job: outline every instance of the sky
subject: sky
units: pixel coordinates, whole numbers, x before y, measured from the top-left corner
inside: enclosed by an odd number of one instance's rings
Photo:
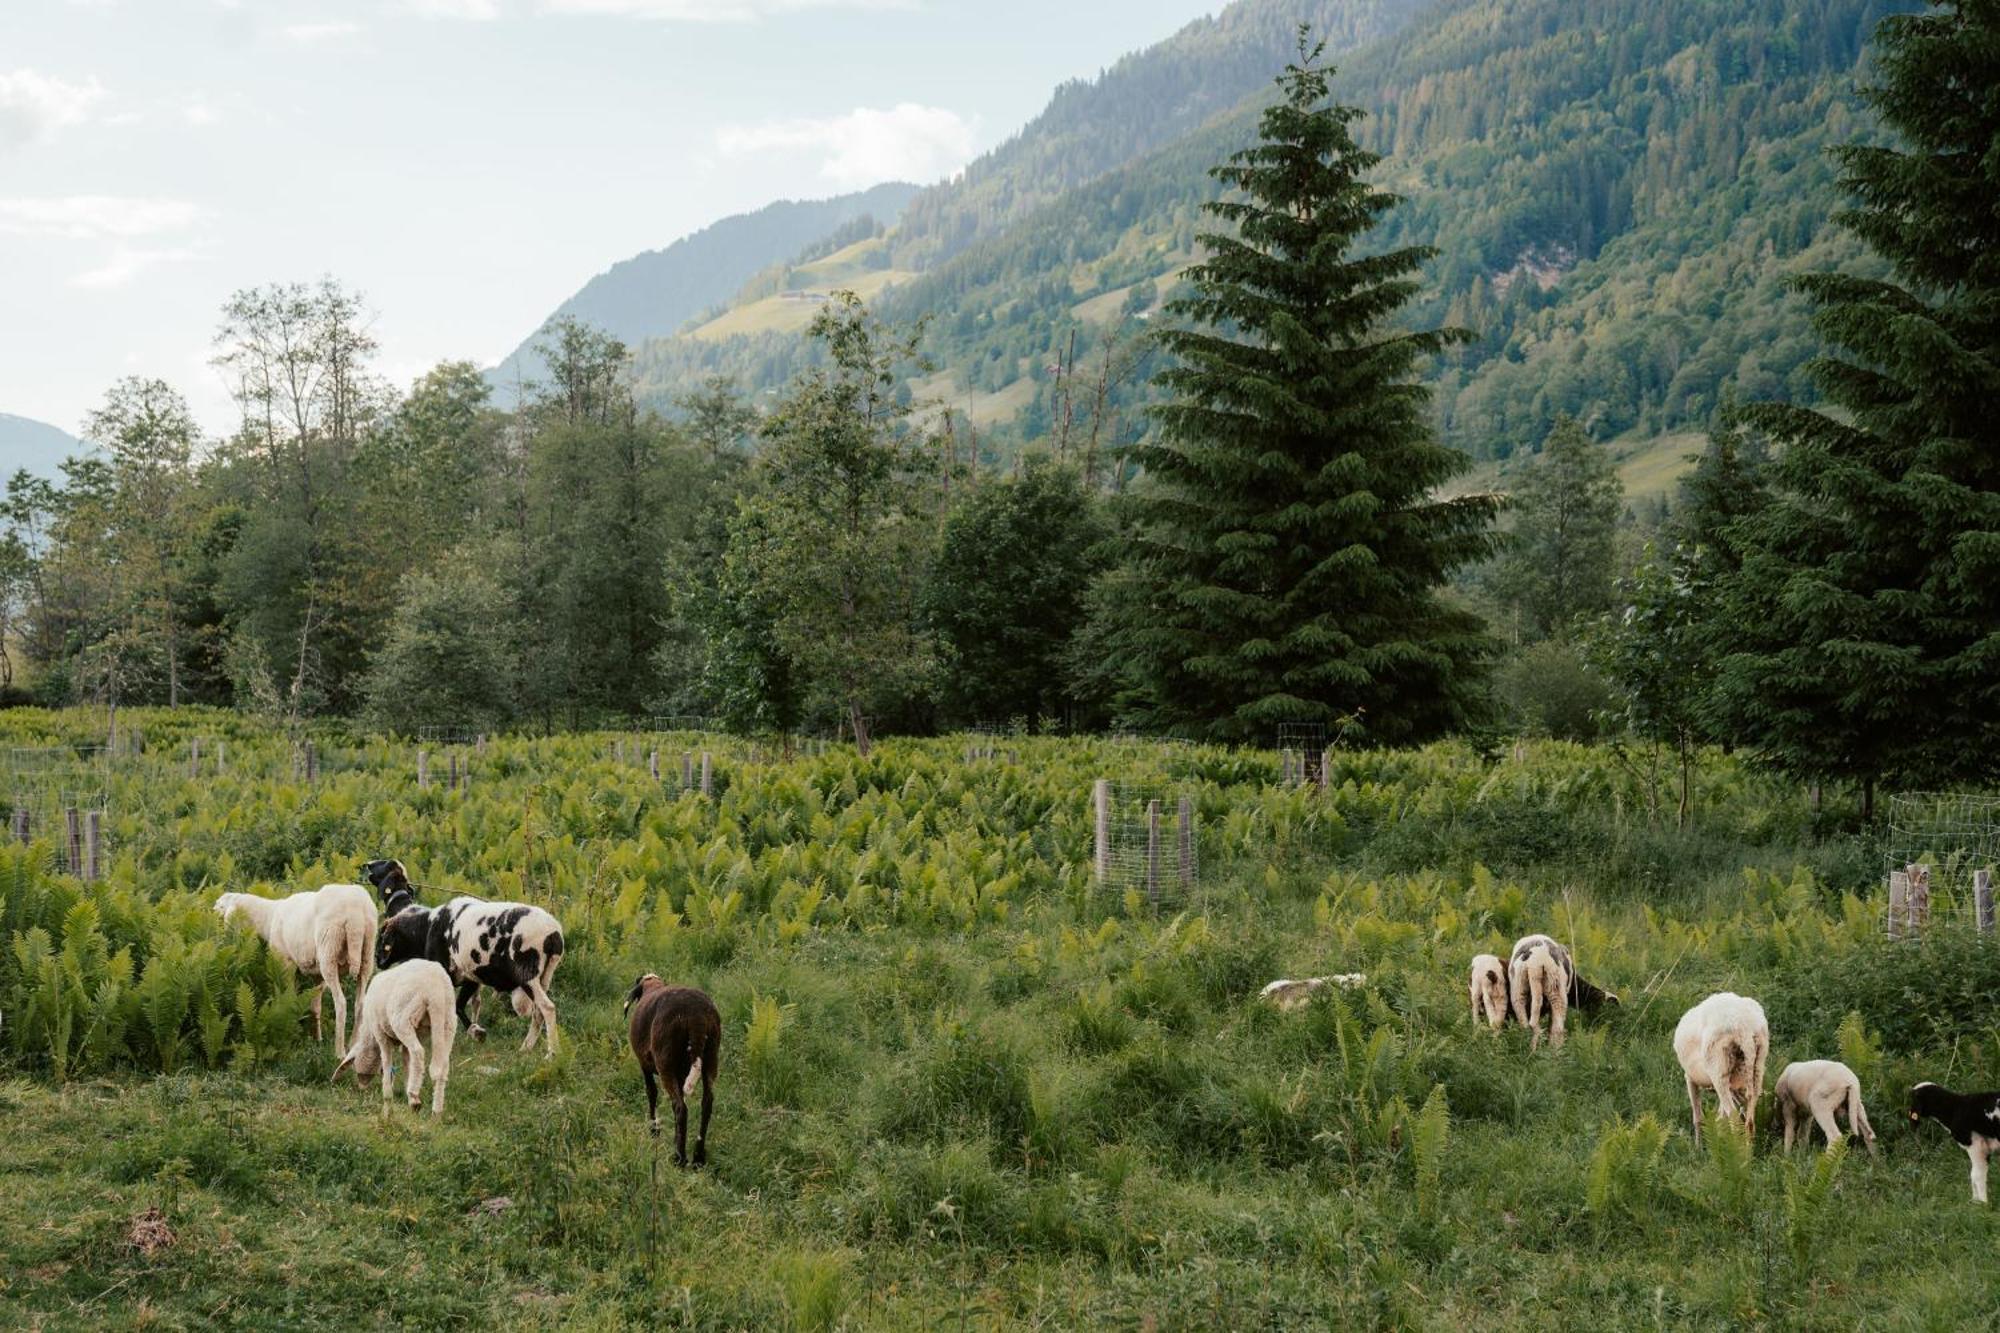
[[[780,198],[818,198],[892,179],[941,180],[1021,127],[1064,79],[1085,77],[1220,6],[1219,0],[244,0],[0,0],[0,409],[75,431],[112,382],[127,374],[163,377],[187,396],[208,431],[227,431],[234,413],[209,360],[219,307],[236,289],[330,275],[366,296],[381,349],[377,369],[402,387],[442,358],[496,362],[585,280],[618,260]]]

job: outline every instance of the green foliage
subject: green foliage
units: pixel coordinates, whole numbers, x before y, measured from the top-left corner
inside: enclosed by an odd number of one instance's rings
[[[1650,1111],[1628,1123],[1616,1116],[1602,1128],[1588,1165],[1585,1201],[1591,1212],[1603,1220],[1618,1215],[1642,1227],[1652,1222],[1661,1193],[1661,1167],[1670,1132]]]
[[[1840,1139],[1830,1143],[1825,1151],[1813,1157],[1803,1174],[1787,1172],[1785,1183],[1786,1242],[1795,1270],[1801,1274],[1810,1271],[1815,1250],[1823,1243],[1831,1197],[1849,1148],[1847,1140]]]
[[[413,735],[426,726],[453,726],[469,731],[494,729],[515,715],[518,693],[518,626],[513,622],[511,600],[493,572],[492,544],[474,544],[453,553],[436,571],[406,575],[386,638],[373,659],[365,688],[371,717],[387,729]]]
[[[1449,1146],[1450,1113],[1444,1087],[1440,1084],[1433,1087],[1416,1117],[1411,1132],[1411,1144],[1415,1175],[1415,1192],[1419,1217],[1436,1219],[1442,1191],[1442,1173]]]
[[[1711,1109],[1705,1120],[1702,1141],[1706,1153],[1707,1169],[1702,1184],[1702,1197],[1719,1216],[1740,1226],[1748,1226],[1756,1200],[1757,1182],[1752,1159],[1754,1146],[1742,1118],[1724,1118],[1718,1109]]]
[[[1946,1],[1883,21],[1874,48],[1878,76],[1862,95],[1896,136],[1895,145],[1849,141],[1836,152],[1852,205],[1837,218],[1844,229],[1889,264],[1887,279],[1867,265],[1813,273],[1796,281],[1831,352],[1811,368],[1830,410],[1767,402],[1745,410],[1745,418],[1782,446],[1771,467],[1774,496],[1739,526],[1743,569],[1726,584],[1728,640],[1717,700],[1727,726],[1788,775],[1859,779],[1870,795],[1878,778],[1930,786],[1984,778],[1983,754],[2000,735],[2000,706],[1975,683],[1989,674],[1992,630],[2000,609],[2000,425],[1990,407],[2000,368],[2000,274],[1989,259],[2000,233],[1993,211],[1990,165],[2000,147],[2000,108],[1977,92],[2000,83],[2000,18],[1989,5]]]
[[[1622,486],[1606,450],[1573,417],[1559,417],[1535,460],[1521,472],[1512,492],[1510,540],[1494,574],[1494,584],[1524,630],[1535,636],[1566,635],[1581,618],[1601,612],[1611,604],[1614,569],[1614,531],[1623,503]]]
[[[1263,115],[1256,145],[1236,152],[1213,175],[1235,193],[1204,207],[1233,230],[1201,236],[1210,257],[1188,270],[1193,292],[1168,304],[1184,325],[1159,335],[1175,363],[1157,377],[1171,401],[1155,409],[1156,437],[1131,452],[1146,474],[1132,501],[1127,599],[1112,606],[1115,651],[1132,690],[1132,722],[1235,740],[1273,735],[1281,722],[1361,717],[1369,735],[1384,741],[1436,735],[1475,713],[1478,669],[1489,648],[1476,618],[1444,603],[1439,585],[1488,550],[1494,503],[1488,496],[1437,497],[1437,488],[1464,468],[1463,458],[1433,440],[1411,368],[1459,339],[1458,330],[1406,331],[1392,317],[1415,296],[1425,249],[1360,252],[1369,229],[1399,201],[1363,180],[1380,159],[1356,145],[1349,128],[1361,113],[1329,102],[1330,75],[1301,36],[1298,59],[1280,80],[1285,95]]]
[[[1520,734],[1580,741],[1594,739],[1603,729],[1603,717],[1617,701],[1612,690],[1573,641],[1549,639],[1527,645],[1508,656],[1497,669],[1495,685],[1496,696]]]
[[[1016,719],[1029,723],[1065,716],[1064,659],[1083,616],[1085,590],[1103,562],[1097,548],[1110,536],[1099,510],[1074,471],[1035,457],[1018,476],[969,491],[946,516],[935,566],[923,593],[926,612],[946,661],[941,702],[949,720],[961,723]]]

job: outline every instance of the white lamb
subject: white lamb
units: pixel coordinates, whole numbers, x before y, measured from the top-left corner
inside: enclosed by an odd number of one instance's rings
[[[1481,954],[1472,959],[1469,990],[1473,1021],[1477,1024],[1483,1018],[1495,1032],[1504,1025],[1508,1014],[1509,1000],[1506,968],[1500,958],[1491,954]]]
[[[1842,1136],[1835,1113],[1845,1108],[1851,1132],[1860,1135],[1871,1155],[1875,1152],[1875,1134],[1865,1114],[1858,1076],[1842,1062],[1827,1060],[1788,1063],[1774,1085],[1775,1100],[1782,1119],[1785,1150],[1792,1149],[1795,1127],[1809,1114],[1825,1135],[1829,1147]]]
[[[1708,996],[1682,1017],[1674,1035],[1674,1051],[1684,1071],[1696,1145],[1700,1143],[1702,1111],[1701,1089],[1708,1088],[1715,1091],[1721,1115],[1734,1118],[1741,1104],[1747,1132],[1754,1136],[1756,1105],[1761,1092],[1771,1039],[1764,1011],[1756,1001],[1727,991]]]
[[[326,992],[332,994],[335,1016],[334,1046],[337,1053],[345,1048],[347,1004],[341,977],[355,975],[357,1004],[375,968],[377,920],[373,896],[359,885],[329,884],[316,891],[301,892],[282,899],[268,899],[245,893],[223,893],[214,905],[225,921],[241,914],[273,951],[307,976],[318,977],[322,989],[312,999],[316,1041],[322,1037],[321,1004]]]
[[[432,1116],[442,1115],[451,1053],[456,1033],[455,989],[441,964],[418,959],[390,967],[376,976],[362,999],[353,1044],[334,1072],[334,1081],[351,1064],[359,1080],[380,1069],[384,1110],[391,1096],[396,1045],[406,1054],[406,1097],[413,1112],[419,1108],[426,1061],[420,1035],[427,1033],[431,1041],[428,1069],[432,1085]]]
[[[1346,989],[1355,989],[1366,985],[1366,975],[1358,972],[1302,979],[1280,979],[1266,985],[1259,996],[1283,1012],[1289,1012],[1305,1005],[1319,989],[1331,985]]]

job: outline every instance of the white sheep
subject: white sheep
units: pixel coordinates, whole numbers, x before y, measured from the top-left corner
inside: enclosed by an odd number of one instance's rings
[[[1497,1031],[1503,1026],[1509,1011],[1507,972],[1500,958],[1491,954],[1479,954],[1472,959],[1469,990],[1473,1020],[1476,1025],[1484,1018],[1492,1030]]]
[[[428,1034],[431,1044],[428,1068],[432,1086],[432,1116],[442,1115],[456,1030],[455,990],[443,966],[423,959],[392,966],[376,976],[362,999],[353,1044],[333,1073],[334,1080],[351,1064],[359,1080],[380,1069],[384,1108],[391,1096],[396,1045],[400,1045],[407,1059],[406,1096],[412,1111],[419,1109],[426,1061],[420,1034]]]
[[[1850,1132],[1860,1135],[1872,1156],[1875,1151],[1875,1134],[1866,1117],[1859,1080],[1854,1071],[1840,1061],[1814,1060],[1787,1064],[1774,1085],[1776,1103],[1782,1119],[1785,1150],[1791,1150],[1796,1126],[1809,1114],[1825,1135],[1829,1147],[1843,1136],[1836,1119],[1836,1111],[1846,1109]]]
[[[1260,993],[1260,997],[1285,1013],[1306,1005],[1317,990],[1330,985],[1345,989],[1355,989],[1366,985],[1366,975],[1358,972],[1302,979],[1280,979],[1267,984]]]
[[[1566,1037],[1566,1014],[1574,971],[1567,950],[1548,935],[1535,934],[1518,939],[1510,956],[1508,988],[1513,1015],[1532,1032],[1531,1049],[1538,1048],[1541,1038],[1540,1014],[1545,1004],[1550,1014],[1550,1039],[1552,1048],[1561,1048]]]
[[[305,975],[318,978],[322,987],[313,997],[314,1040],[322,1038],[321,1005],[326,992],[332,994],[335,1016],[334,1048],[337,1053],[345,1048],[347,1004],[342,985],[343,974],[355,975],[357,1005],[374,970],[378,922],[373,897],[364,887],[348,884],[328,884],[318,890],[298,893],[278,900],[242,893],[223,893],[214,906],[225,922],[241,914],[273,951]]]
[[[1696,1145],[1701,1141],[1701,1090],[1706,1087],[1715,1091],[1721,1115],[1735,1117],[1740,1100],[1747,1132],[1754,1136],[1756,1105],[1761,1092],[1770,1045],[1769,1027],[1762,1007],[1756,1001],[1727,991],[1709,996],[1682,1016],[1674,1035],[1674,1050],[1685,1075]]]

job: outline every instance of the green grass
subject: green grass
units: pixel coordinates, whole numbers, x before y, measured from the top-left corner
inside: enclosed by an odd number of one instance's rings
[[[1021,765],[961,763],[957,742],[890,742],[870,765],[837,755],[785,765],[724,764],[724,795],[645,806],[623,834],[611,813],[631,777],[588,741],[499,742],[481,781],[421,848],[417,879],[458,876],[498,833],[482,829],[553,780],[598,787],[608,821],[549,857],[616,869],[679,820],[702,820],[708,845],[762,848],[732,876],[746,903],[722,933],[647,923],[584,882],[544,890],[574,938],[555,987],[565,1049],[553,1063],[516,1050],[523,1023],[503,1016],[484,1045],[461,1038],[442,1122],[328,1077],[329,1055],[302,1042],[264,1064],[148,1076],[126,1060],[58,1082],[30,1050],[0,1056],[0,1297],[12,1325],[63,1327],[550,1326],[584,1328],[1982,1327],[1992,1320],[2000,1220],[1969,1202],[1962,1151],[1903,1122],[1897,1090],[1918,1076],[1990,1085],[2000,1074],[2000,1032],[1967,996],[1992,992],[1991,950],[1946,930],[1916,951],[1884,950],[1867,893],[1880,858],[1849,836],[1817,832],[1803,802],[1713,756],[1703,768],[1701,822],[1687,835],[1647,827],[1620,770],[1590,750],[1548,744],[1493,766],[1454,746],[1345,763],[1332,800],[1267,790],[1269,757],[1023,740]],[[1772,1113],[1746,1161],[1692,1148],[1670,1030],[1688,1003],[1723,985],[1765,997],[1774,1024],[1773,1076],[1787,1059],[1854,1054],[1884,1149],[1810,1183],[1814,1153],[1778,1154]],[[1202,792],[1204,885],[1194,901],[1158,912],[1075,877],[1084,777],[1117,764],[1166,770]],[[710,989],[725,1020],[710,1170],[676,1172],[649,1136],[618,1000],[642,967]],[[1523,1034],[1473,1029],[1462,979],[1469,955],[1541,926],[1573,941],[1585,971],[1625,997],[1617,1011],[1576,1020],[1564,1050],[1530,1054]],[[339,780],[304,798],[327,822],[291,826],[306,858],[374,855],[415,800],[391,748],[360,748]],[[130,834],[113,889],[197,900],[216,885],[167,882],[203,853],[206,795],[181,788],[166,756],[128,781],[155,790],[155,831]],[[903,857],[894,905],[832,877],[818,907],[756,885],[804,843],[841,845],[860,841],[848,879],[878,881]],[[1281,1016],[1252,998],[1267,979],[1353,969],[1370,974],[1366,991]],[[1023,878],[973,918],[929,914],[953,875],[920,889],[923,867],[970,866],[975,846],[988,858],[973,879]],[[124,1243],[136,1214],[159,1207],[177,1239],[146,1258]],[[641,878],[637,899],[678,900],[684,886]],[[927,834],[886,831],[898,801]],[[817,815],[780,817],[806,783]],[[297,798],[274,774],[270,802]]]

